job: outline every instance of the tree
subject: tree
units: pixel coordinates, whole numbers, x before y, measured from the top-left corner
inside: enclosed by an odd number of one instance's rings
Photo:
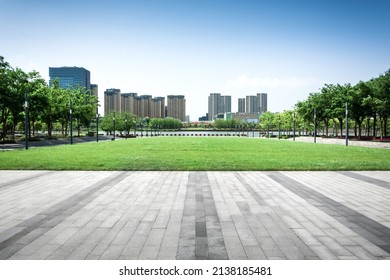
[[[8,108],[12,119],[12,127],[11,134],[14,139],[15,129],[17,124],[22,118],[22,112],[24,111],[24,107],[23,107],[25,99],[25,95],[27,91],[28,87],[28,74],[24,72],[21,69],[17,68],[14,71],[10,72],[11,78],[10,89],[10,93],[12,98],[8,104]]]
[[[11,72],[14,70],[10,67],[9,63],[4,60],[4,57],[0,56],[0,121],[2,125],[2,129],[0,135],[0,139],[4,139],[7,133],[7,121],[9,114],[9,105],[12,101],[12,92],[10,86],[12,80],[11,77]]]
[[[42,112],[42,117],[47,126],[48,136],[51,138],[54,125],[61,117],[63,121],[69,114],[68,108],[69,101],[69,97],[66,91],[59,87],[59,80],[54,80],[51,87],[46,87],[42,89],[47,96],[48,105]]]
[[[91,121],[95,115],[97,103],[96,97],[92,95],[91,90],[86,90],[80,86],[76,88],[70,89],[68,91],[69,97],[72,101],[73,115],[76,121],[76,127],[78,132],[78,136],[80,136],[80,131],[82,127],[87,127],[89,128]]]
[[[388,120],[390,116],[390,68],[388,71],[374,80],[373,84],[375,92],[374,91],[375,101],[375,107],[380,120],[381,132],[381,137],[387,137],[387,132]]]
[[[369,111],[368,106],[362,101],[366,98],[372,94],[370,87],[365,83],[365,82],[361,81],[350,90],[350,99],[349,110],[351,117],[355,120],[355,135],[358,134],[359,140],[361,137],[362,127],[362,123],[364,119]],[[358,133],[356,130],[357,125]]]
[[[45,80],[41,78],[38,72],[34,71],[28,73],[28,87],[27,91],[28,95],[29,117],[30,122],[29,125],[29,137],[31,137],[31,130],[33,135],[35,135],[35,126],[36,122],[40,119],[41,113],[48,105],[48,98],[45,90],[42,90],[47,87]]]
[[[339,124],[340,132],[341,137],[343,134],[343,122],[345,118],[346,107],[346,103],[351,100],[349,100],[349,93],[351,90],[351,85],[349,84],[341,85],[339,84],[335,85],[331,84],[327,84],[325,85],[327,93],[329,94],[328,97],[330,101],[330,113],[332,117],[337,119]]]

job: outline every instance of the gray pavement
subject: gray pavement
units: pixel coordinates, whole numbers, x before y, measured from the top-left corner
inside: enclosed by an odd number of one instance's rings
[[[390,149],[390,142],[372,141],[364,141],[353,139],[349,139],[348,144],[350,146],[368,147],[371,148],[379,148]],[[342,145],[346,145],[346,140],[344,139],[334,138],[330,138],[316,137],[316,143],[323,144],[331,144]],[[295,138],[295,141],[304,142],[309,142],[313,143],[314,141],[314,137],[301,136]],[[293,138],[289,138],[288,141],[293,141]]]
[[[390,259],[390,172],[369,171],[365,172],[158,172],[24,171],[0,171],[0,259],[42,260],[47,259],[170,259],[338,259],[342,260],[371,259]]]

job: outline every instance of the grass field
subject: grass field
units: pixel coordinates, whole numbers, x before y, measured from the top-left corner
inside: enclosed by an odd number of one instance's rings
[[[59,146],[0,152],[0,169],[29,170],[168,170],[174,171],[181,170],[227,170],[231,171],[254,170],[390,170],[390,150],[334,145],[329,145],[253,138],[183,137],[156,137],[152,138],[141,138],[118,141],[111,141]]]

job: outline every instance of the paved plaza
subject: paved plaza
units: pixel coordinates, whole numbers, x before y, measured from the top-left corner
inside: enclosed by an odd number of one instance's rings
[[[0,259],[61,259],[170,259],[338,259],[345,260],[368,259],[390,259],[390,172],[367,171],[363,172],[153,172],[29,171],[0,171]]]

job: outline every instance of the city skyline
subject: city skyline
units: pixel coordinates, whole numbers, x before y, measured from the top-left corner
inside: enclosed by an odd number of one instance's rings
[[[104,106],[103,104],[104,112],[103,110],[104,116],[107,116],[111,113],[126,113],[133,114],[138,117],[143,118],[149,117],[150,118],[174,118],[183,122],[187,121],[186,110],[186,100],[184,95],[169,95],[165,98],[160,96],[154,97],[151,95],[138,95],[138,93],[122,93],[120,89],[114,88],[104,90]]]
[[[266,92],[273,96],[267,108],[274,112],[290,109],[299,101],[306,99],[310,92],[316,92],[327,83],[354,84],[361,80],[368,80],[389,69],[390,53],[387,49],[390,41],[388,14],[390,3],[382,1],[301,1],[203,1],[178,1],[174,0],[158,1],[77,1],[57,2],[48,1],[6,0],[0,2],[0,31],[2,35],[2,46],[0,53],[13,67],[19,67],[26,71],[37,70],[45,80],[49,81],[48,67],[58,65],[78,65],[91,71],[91,80],[100,87],[99,98],[103,99],[104,89],[121,88],[125,92],[142,92],[158,96],[174,94],[184,94],[187,101],[187,113],[193,121],[207,112],[207,99],[210,92],[221,92],[232,97],[232,108],[238,108],[238,98],[257,92]],[[109,14],[110,20],[104,20]]]

